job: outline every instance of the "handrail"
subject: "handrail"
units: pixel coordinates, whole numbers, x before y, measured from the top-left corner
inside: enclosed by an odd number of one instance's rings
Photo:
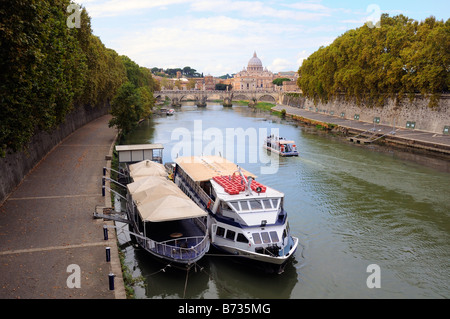
[[[206,250],[208,241],[209,240],[207,235],[203,236],[185,237],[182,238],[174,239],[162,242],[157,242],[151,239],[146,239],[146,244],[147,248],[153,251],[158,254],[168,257],[179,259],[191,259],[195,258],[199,256]],[[193,240],[196,246],[186,247],[181,247],[180,244],[189,244],[188,240]]]

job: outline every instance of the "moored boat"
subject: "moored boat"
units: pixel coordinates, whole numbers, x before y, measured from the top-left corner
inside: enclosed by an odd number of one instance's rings
[[[210,246],[210,242],[207,227],[207,213],[196,205],[186,194],[169,179],[165,166],[149,159],[132,164],[128,162],[122,162],[123,166],[119,174],[124,174],[126,185],[110,180],[126,188],[126,197],[110,189],[117,196],[125,199],[126,205],[125,211],[126,219],[117,216],[94,213],[94,217],[110,219],[129,224],[129,230],[120,230],[128,233],[134,242],[157,259],[178,268],[189,269],[206,254]]]
[[[144,178],[141,177],[136,181],[127,185],[127,216],[132,228],[132,233],[135,237],[137,244],[152,255],[181,268],[188,268],[193,265],[205,255],[209,248],[209,239],[206,226],[206,212],[202,210],[183,193],[173,182],[162,176],[152,176]]]
[[[254,175],[240,168],[235,164],[219,156],[193,156],[177,158],[174,170],[174,181],[199,207],[208,212],[208,228],[211,244],[220,250],[234,256],[254,262],[266,269],[280,273],[289,259],[293,256],[298,244],[298,238],[291,236],[289,228],[287,213],[283,208],[284,194],[269,187],[256,182]]]

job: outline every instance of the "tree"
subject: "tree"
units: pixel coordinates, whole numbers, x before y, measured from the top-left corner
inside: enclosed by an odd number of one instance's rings
[[[299,70],[299,78],[297,83],[307,97],[312,99],[316,102],[321,101],[325,103],[341,94],[345,95],[348,100],[354,100],[358,104],[377,105],[382,106],[386,98],[394,99],[398,102],[407,94],[413,98],[417,92],[430,98],[429,106],[435,106],[441,94],[449,91],[450,53],[450,20],[444,23],[431,17],[420,23],[401,15],[391,17],[384,13],[381,18],[381,28],[370,28],[365,25],[357,29],[348,31],[338,38],[329,46],[320,48],[304,61]]]
[[[278,78],[274,80],[273,79],[273,84],[278,86],[282,86],[284,81],[292,81],[288,78]]]
[[[109,122],[109,127],[115,127],[119,130],[119,134],[126,134],[134,127],[144,113],[144,110],[140,93],[129,80],[120,87],[111,104],[111,113],[113,117]]]

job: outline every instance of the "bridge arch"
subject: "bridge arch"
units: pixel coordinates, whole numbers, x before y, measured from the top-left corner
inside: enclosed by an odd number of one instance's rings
[[[197,98],[195,95],[191,94],[187,94],[185,95],[181,95],[179,100],[180,102],[184,100],[185,101],[190,100],[194,101],[198,99]]]
[[[274,96],[267,94],[265,95],[263,95],[259,97],[258,101],[274,103],[276,103],[276,98]]]
[[[237,93],[239,94],[233,95],[233,99],[234,101],[245,100],[251,100],[249,99],[251,98],[246,95],[241,93]]]

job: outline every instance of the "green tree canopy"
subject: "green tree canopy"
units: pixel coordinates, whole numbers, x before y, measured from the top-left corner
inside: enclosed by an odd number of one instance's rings
[[[146,87],[137,92],[143,108],[139,115],[145,115],[154,103],[152,93],[156,85],[152,79],[150,70],[140,67],[126,57],[121,57],[113,50],[106,48],[97,36],[92,34],[90,18],[85,9],[81,9],[81,28],[69,28],[67,22],[69,15],[67,8],[72,2],[68,0],[9,0],[0,2],[0,156],[4,156],[7,151],[13,152],[23,149],[38,130],[52,131],[58,124],[62,123],[69,112],[78,107],[100,107],[108,105],[124,82],[129,80],[137,87]]]
[[[402,15],[391,17],[383,13],[380,28],[370,28],[365,25],[355,30],[351,30],[339,37],[330,45],[326,47],[322,47],[305,60],[299,70],[298,84],[305,95],[315,101],[327,102],[341,94],[345,95],[347,99],[354,99],[358,103],[366,103],[370,105],[383,105],[385,98],[394,98],[400,101],[406,94],[412,98],[418,93],[430,98],[430,106],[436,105],[441,94],[449,91],[450,69],[450,21],[444,22],[431,17],[419,23]]]
[[[292,81],[288,78],[278,78],[274,80],[273,79],[273,84],[278,86],[282,86],[284,81]]]

